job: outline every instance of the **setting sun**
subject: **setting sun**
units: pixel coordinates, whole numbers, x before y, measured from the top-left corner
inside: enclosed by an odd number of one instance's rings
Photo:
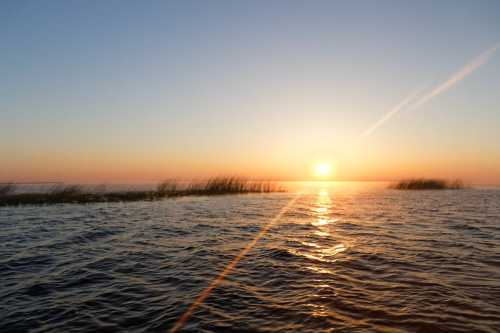
[[[319,163],[315,165],[314,169],[314,173],[316,177],[327,177],[331,176],[332,170],[332,165],[328,163]]]

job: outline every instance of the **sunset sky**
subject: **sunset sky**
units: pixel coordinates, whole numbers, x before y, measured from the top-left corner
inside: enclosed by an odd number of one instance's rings
[[[458,178],[474,183],[500,184],[500,48],[500,1],[96,1],[0,1],[0,181],[137,182],[175,178],[188,179],[227,174],[281,180],[311,180],[319,162],[331,166],[332,180],[391,180],[416,176]],[[401,108],[394,109],[412,94],[414,98]]]

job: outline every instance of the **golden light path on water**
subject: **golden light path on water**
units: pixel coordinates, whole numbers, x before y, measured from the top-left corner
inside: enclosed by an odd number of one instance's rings
[[[174,326],[170,329],[170,333],[178,332],[185,324],[192,314],[204,301],[211,293],[237,265],[241,260],[269,230],[272,226],[278,222],[281,218],[294,204],[303,193],[297,193],[279,212],[276,216],[267,223],[259,232],[239,253],[221,272],[200,294],[187,310],[183,314],[178,320]]]
[[[267,223],[259,232],[220,273],[199,295],[196,299],[183,314],[169,331],[171,333],[178,332],[186,323],[194,312],[205,300],[212,292],[235,268],[242,259],[273,226],[291,209],[298,199],[304,195],[304,192],[299,192],[280,210],[278,214]],[[314,234],[320,237],[330,237],[329,227],[338,220],[330,217],[332,202],[329,191],[325,188],[321,188],[318,193],[316,202],[310,207],[315,217],[311,224],[317,228]],[[293,252],[297,255],[324,262],[335,262],[334,256],[346,250],[347,246],[342,242],[330,247],[325,247],[313,242],[300,242],[306,246],[315,250],[312,251],[295,253],[294,250],[288,250]],[[319,316],[324,315],[326,309],[316,309],[317,305],[313,304],[308,305],[315,308],[314,313]],[[306,267],[314,272],[320,270],[320,267]]]
[[[315,235],[319,237],[330,237],[330,229],[331,225],[338,221],[336,219],[331,217],[332,200],[327,189],[322,188],[318,193],[316,202],[311,208],[312,212],[316,219],[310,223],[317,228]],[[329,246],[325,247],[315,242],[301,242],[304,246],[314,249],[308,252],[302,251],[291,250],[296,255],[307,257],[314,260],[325,262],[334,262],[333,257],[337,254],[346,250],[347,248],[345,244],[341,243],[336,244],[330,247]],[[313,267],[308,267],[308,269],[315,270],[318,268]]]

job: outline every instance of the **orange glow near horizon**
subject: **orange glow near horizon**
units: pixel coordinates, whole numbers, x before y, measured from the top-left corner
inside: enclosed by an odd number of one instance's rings
[[[477,184],[500,184],[500,174],[494,163],[487,164],[488,159],[482,156],[474,157],[462,156],[464,162],[457,158],[452,160],[440,159],[422,159],[417,161],[415,157],[399,154],[399,161],[392,160],[384,154],[373,156],[369,153],[353,157],[351,160],[342,160],[342,167],[330,162],[302,163],[297,159],[291,159],[290,162],[268,161],[256,158],[252,164],[246,164],[241,161],[227,161],[223,163],[212,161],[187,160],[187,159],[169,162],[159,159],[151,159],[146,162],[144,158],[120,158],[107,160],[94,158],[70,158],[58,160],[48,158],[31,161],[27,159],[15,161],[6,161],[0,171],[0,182],[23,182],[56,181],[71,183],[136,183],[161,181],[165,179],[191,180],[204,179],[216,176],[233,175],[248,179],[282,181],[391,181],[406,178],[422,177],[427,178],[443,178],[450,179],[459,178],[468,183]]]
[[[69,183],[133,183],[156,182],[166,179],[195,180],[226,175],[258,180],[289,181],[392,181],[400,179],[417,177],[454,179],[459,178],[469,184],[500,184],[500,169],[496,167],[500,162],[500,158],[490,151],[478,153],[472,151],[461,154],[451,152],[440,156],[428,151],[423,152],[417,147],[405,150],[402,143],[397,143],[390,151],[366,144],[369,149],[358,149],[348,156],[337,151],[334,160],[326,150],[317,153],[308,151],[306,146],[295,146],[295,150],[286,151],[277,147],[267,152],[249,152],[245,155],[228,153],[224,160],[219,150],[214,150],[211,155],[198,156],[165,154],[151,154],[145,151],[141,152],[120,153],[115,151],[80,154],[70,152],[59,155],[41,151],[36,154],[11,154],[11,158],[4,161],[0,170],[0,182],[30,182],[57,181]],[[395,160],[392,150],[399,152]]]

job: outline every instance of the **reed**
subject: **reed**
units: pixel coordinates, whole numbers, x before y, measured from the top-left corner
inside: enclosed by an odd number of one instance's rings
[[[199,193],[205,195],[229,194],[246,193],[259,193],[282,192],[285,190],[272,182],[266,181],[250,181],[236,177],[214,177],[205,182],[191,184],[188,188],[188,192]]]
[[[44,193],[14,193],[14,187],[6,187],[6,185],[0,187],[0,206],[35,204],[83,203],[110,202],[151,201],[171,197],[189,196],[196,195],[203,196],[231,194],[260,193],[285,192],[285,189],[272,182],[264,181],[250,181],[236,177],[216,177],[203,182],[190,183],[182,188],[176,180],[167,180],[158,184],[155,190],[137,191],[113,191],[107,192],[101,189],[93,191],[86,191],[82,186],[76,185],[58,185]]]
[[[10,183],[5,183],[7,184],[0,184],[0,196],[4,196],[12,193],[16,190],[16,186],[14,184]]]
[[[400,190],[442,190],[451,189],[456,190],[465,188],[465,187],[462,181],[458,179],[453,181],[449,181],[438,179],[431,179],[420,178],[414,179],[402,180],[394,184],[390,184],[390,188]]]

